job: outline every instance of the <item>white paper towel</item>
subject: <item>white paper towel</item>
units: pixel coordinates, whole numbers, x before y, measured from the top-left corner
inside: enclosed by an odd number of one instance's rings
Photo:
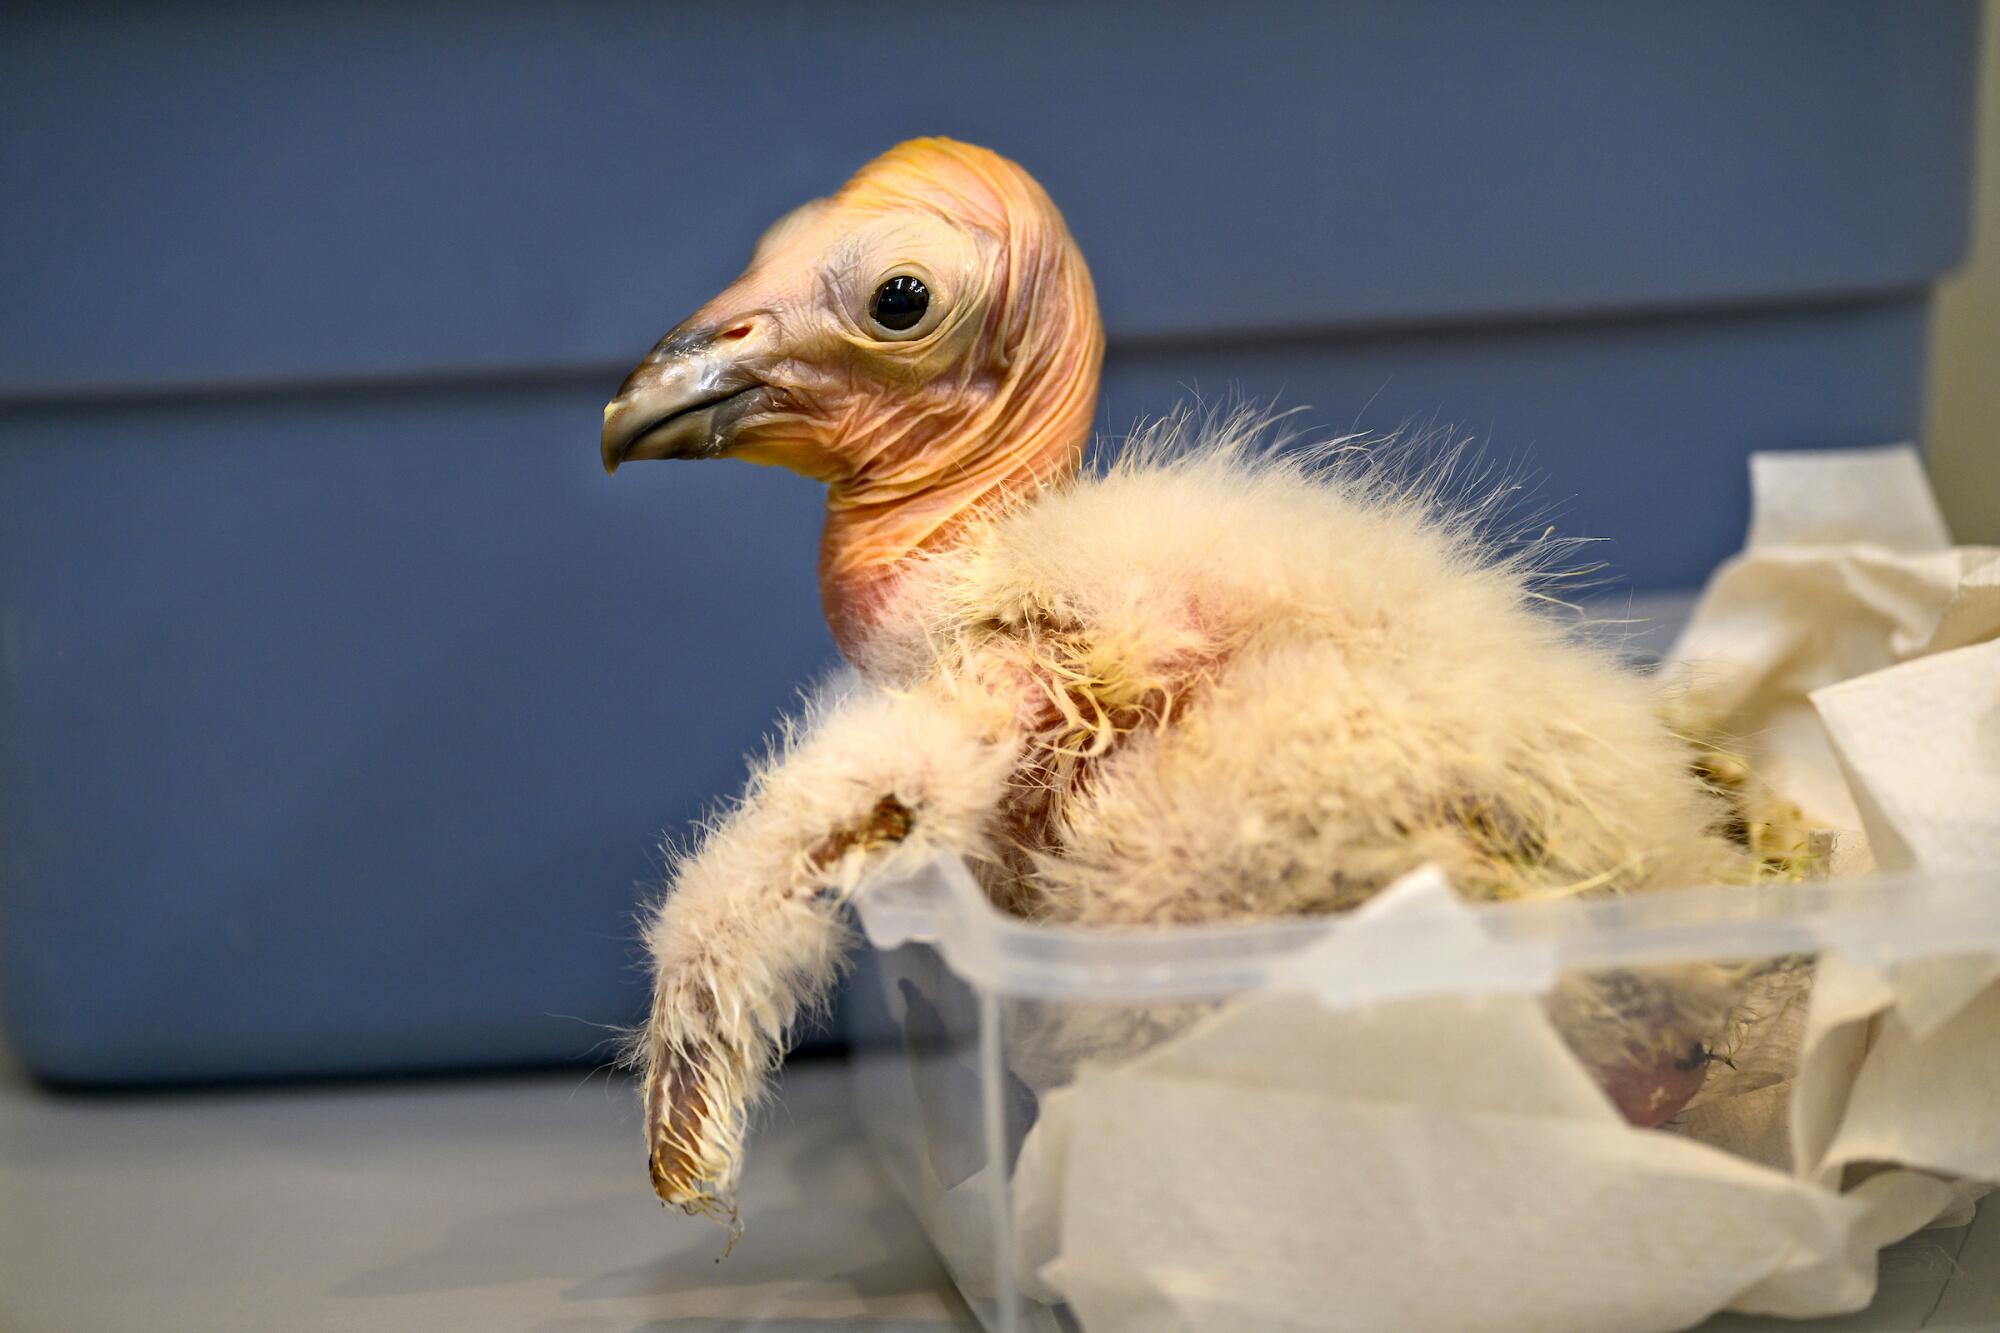
[[[1308,990],[1244,1000],[1126,1065],[1091,1069],[1044,1098],[1014,1178],[1016,1240],[1037,1297],[1063,1296],[1088,1330],[1235,1329],[1673,1330],[1724,1308],[1802,1318],[1860,1308],[1874,1293],[1876,1251],[1964,1204],[2000,1172],[2000,957],[1989,953],[1881,968],[1827,954],[1801,1027],[1795,1076],[1696,1104],[1674,1135],[1624,1125],[1527,993],[1472,998],[1426,983],[1364,1011],[1323,1004]],[[1815,816],[1867,834],[1885,866],[1995,865],[2000,843],[2000,550],[1952,547],[1913,450],[1757,456],[1750,542],[1711,582],[1667,668],[1700,716],[1749,742],[1758,770]],[[1419,878],[1385,893],[1359,921],[1419,912],[1457,946],[1474,948],[1473,926],[1436,919],[1454,909]],[[1365,933],[1340,938],[1346,957],[1366,956]]]
[[[1923,657],[1817,690],[1810,695],[1879,866],[1885,869],[1989,865],[2000,859],[2000,640],[1991,640]]]
[[[1031,1291],[1065,1298],[1088,1330],[1267,1329],[1661,1330],[1682,1328],[1723,1307],[1799,1318],[1860,1308],[1873,1296],[1877,1250],[1925,1225],[1960,1198],[1955,1184],[1923,1169],[1882,1169],[1847,1194],[1837,1189],[1846,1165],[1863,1160],[1996,1175],[1991,1053],[2000,1052],[2000,985],[1968,992],[1962,974],[1906,968],[1901,980],[1833,959],[1801,1079],[1710,1106],[1797,1104],[1791,1150],[1769,1147],[1764,1165],[1676,1135],[1629,1128],[1575,1061],[1532,996],[1423,996],[1358,1010],[1330,1009],[1307,994],[1273,994],[1228,1008],[1193,1031],[1121,1067],[1086,1069],[1073,1085],[1048,1095],[1016,1168],[1014,1220]],[[1937,1023],[1928,1035],[1869,1048],[1872,1025],[1894,1026],[1905,994]],[[1417,885],[1411,911],[1438,910]]]
[[[1716,571],[1662,670],[1679,686],[1693,718],[1746,741],[1763,776],[1817,819],[1835,828],[1858,829],[1865,824],[1811,698],[1814,692],[1927,655],[1991,640],[2000,633],[2000,548],[1953,547],[1912,447],[1753,456],[1753,515],[1747,549]],[[1993,679],[1976,696],[1951,698],[1945,706],[1964,718],[2000,694],[2000,678]],[[1863,708],[1880,708],[1878,695]]]

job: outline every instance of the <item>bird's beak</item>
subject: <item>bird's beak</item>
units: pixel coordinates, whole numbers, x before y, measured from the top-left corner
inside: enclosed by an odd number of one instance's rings
[[[728,451],[741,420],[766,405],[767,392],[763,383],[745,366],[748,339],[736,327],[721,333],[711,328],[682,327],[665,336],[625,380],[615,398],[605,407],[601,443],[601,458],[608,474],[629,459],[715,458]]]

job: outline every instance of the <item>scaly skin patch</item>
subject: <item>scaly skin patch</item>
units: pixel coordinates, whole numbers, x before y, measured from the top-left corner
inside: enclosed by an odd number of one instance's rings
[[[1799,806],[1779,796],[1751,767],[1745,759],[1729,750],[1716,738],[1691,734],[1687,736],[1697,753],[1691,768],[1696,777],[1727,802],[1731,813],[1723,833],[1750,854],[1761,878],[1787,883],[1809,878],[1824,869],[1812,843],[1814,826]]]
[[[707,990],[678,991],[670,981],[656,998],[655,1017],[649,1037],[644,1103],[647,1126],[647,1169],[654,1191],[663,1204],[721,1222],[732,1231],[731,1245],[740,1228],[732,1198],[749,1106],[750,1059],[717,1035],[718,1005]],[[904,841],[915,827],[916,813],[892,795],[884,795],[858,824],[831,832],[804,852],[805,881],[827,876],[846,855]],[[685,995],[692,997],[684,1007],[672,1003]]]
[[[913,812],[893,796],[885,795],[879,799],[861,824],[829,834],[806,853],[807,865],[812,873],[824,873],[849,852],[858,849],[866,850],[888,843],[898,843],[907,838],[913,827],[915,818]]]
[[[661,1042],[650,1053],[644,1097],[648,1131],[648,1171],[656,1194],[665,1205],[677,1207],[687,1214],[713,1217],[735,1229],[735,1209],[724,1202],[734,1157],[731,1145],[740,1135],[741,1106],[730,1106],[724,1074],[730,1064],[711,1037],[704,1041]],[[712,997],[697,991],[694,1008],[704,1025],[712,1025],[715,1011]]]
[[[646,1099],[649,1121],[654,1127],[648,1158],[649,1173],[656,1193],[665,1204],[678,1206],[690,1214],[703,1212],[715,1197],[701,1168],[701,1144],[712,1111],[701,1089],[701,1066],[697,1058],[684,1051],[668,1052],[650,1084]]]

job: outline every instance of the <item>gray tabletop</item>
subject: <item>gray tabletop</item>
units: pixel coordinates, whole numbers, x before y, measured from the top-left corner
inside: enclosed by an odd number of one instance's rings
[[[154,1330],[595,1330],[816,1329],[832,1325],[923,1330],[977,1328],[908,1212],[890,1194],[851,1115],[842,1068],[832,1061],[799,1061],[786,1077],[782,1103],[761,1131],[742,1195],[746,1235],[723,1263],[721,1228],[665,1211],[649,1196],[629,1085],[576,1073],[515,1078],[96,1096],[54,1094],[0,1075],[0,1328],[12,1333]]]
[[[0,1071],[0,1329],[7,1333],[201,1330],[535,1330],[556,1333],[644,1330],[974,1329],[978,1326],[875,1162],[850,1108],[844,1067],[835,1060],[795,1060],[756,1137],[742,1196],[745,1235],[725,1262],[721,1229],[659,1208],[646,1187],[631,1087],[622,1079],[580,1074],[110,1095],[55,1094]],[[1973,1227],[1922,1233],[1887,1253],[1875,1307],[1846,1319],[1807,1324],[1723,1316],[1706,1333],[2000,1329],[2000,1209],[1989,1204]]]

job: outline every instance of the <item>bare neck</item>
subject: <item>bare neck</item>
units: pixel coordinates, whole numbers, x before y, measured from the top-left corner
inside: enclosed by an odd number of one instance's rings
[[[999,513],[1076,472],[1087,440],[1091,403],[1085,402],[1078,420],[1074,411],[1035,424],[1011,415],[987,424],[986,438],[944,437],[924,451],[937,464],[914,476],[906,466],[891,480],[870,470],[830,483],[819,564],[822,607],[837,646],[850,661],[863,662],[866,642],[894,612],[897,592],[918,557],[948,549],[963,540],[974,520]]]

